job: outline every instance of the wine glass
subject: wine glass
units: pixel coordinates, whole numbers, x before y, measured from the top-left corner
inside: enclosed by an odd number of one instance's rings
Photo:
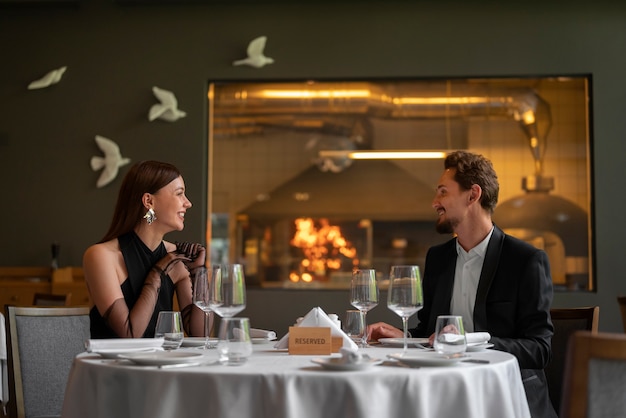
[[[415,265],[407,265],[403,266],[392,266],[390,271],[387,307],[402,318],[403,326],[403,348],[403,355],[407,350],[408,318],[420,310],[423,306],[423,298],[419,267]]]
[[[221,273],[220,266],[213,266],[210,271],[207,268],[203,267],[196,268],[193,272],[192,282],[193,284],[193,303],[204,312],[204,327],[205,343],[203,348],[206,349],[211,348],[210,339],[210,328],[212,311],[209,304],[210,290],[210,285]]]
[[[379,290],[376,278],[376,271],[373,269],[355,269],[352,274],[350,302],[352,306],[361,311],[363,318],[363,323],[366,331],[364,332],[360,347],[370,347],[367,343],[367,336],[368,338],[366,315],[368,311],[378,305],[379,297]]]
[[[246,308],[246,289],[243,265],[239,264],[231,264],[221,269],[221,274],[216,277],[212,282],[210,288],[209,301],[209,305],[212,311],[224,318],[233,317]]]

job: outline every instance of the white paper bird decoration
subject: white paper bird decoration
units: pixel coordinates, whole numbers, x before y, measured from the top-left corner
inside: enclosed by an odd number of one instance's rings
[[[177,100],[175,96],[172,92],[154,86],[152,90],[155,96],[160,102],[160,104],[156,104],[151,107],[149,113],[149,120],[153,121],[158,118],[169,122],[173,122],[181,118],[186,116],[186,112],[179,110]]]
[[[29,90],[45,88],[60,81],[62,76],[68,67],[64,66],[57,69],[51,71],[41,78],[32,82],[28,86]]]
[[[266,44],[267,38],[266,36],[261,36],[256,38],[250,42],[247,51],[247,58],[239,60],[234,61],[233,64],[234,66],[243,65],[248,65],[256,68],[260,68],[268,64],[272,64],[274,60],[264,55],[264,49]]]
[[[130,162],[130,158],[122,158],[119,147],[115,142],[107,138],[97,135],[96,134],[95,140],[100,150],[104,153],[104,157],[92,156],[90,161],[91,167],[94,171],[104,168],[97,182],[96,187],[101,188],[113,181],[116,177],[118,173],[119,167],[126,165]]]

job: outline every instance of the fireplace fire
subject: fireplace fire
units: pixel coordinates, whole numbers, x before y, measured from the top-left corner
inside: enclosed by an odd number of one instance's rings
[[[312,218],[298,218],[294,221],[296,230],[290,244],[295,247],[300,248],[304,257],[300,262],[299,271],[291,271],[289,275],[289,281],[296,283],[300,281],[309,282],[316,280],[327,280],[331,272],[341,270],[347,260],[351,263],[351,268],[359,265],[356,248],[344,237],[339,226],[333,225],[324,217],[315,222]]]

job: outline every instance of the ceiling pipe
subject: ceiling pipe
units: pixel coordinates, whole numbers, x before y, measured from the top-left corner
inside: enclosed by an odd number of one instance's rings
[[[337,128],[346,129],[346,117],[362,118],[366,116],[384,119],[509,118],[518,121],[527,136],[536,164],[535,174],[540,176],[546,137],[551,126],[551,117],[548,104],[531,87],[493,87],[480,83],[460,84],[445,82],[402,83],[390,85],[371,83],[335,83],[331,82],[299,83],[277,83],[225,84],[216,86],[214,123],[216,136],[250,132],[252,128],[273,127],[314,130],[335,124]]]

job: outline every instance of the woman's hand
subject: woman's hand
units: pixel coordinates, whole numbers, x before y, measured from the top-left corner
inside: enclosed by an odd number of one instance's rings
[[[153,270],[159,273],[161,280],[166,276],[169,276],[173,283],[176,283],[185,277],[188,277],[189,274],[184,262],[189,259],[183,255],[173,252],[169,252],[153,266]],[[158,286],[160,289],[160,281]]]
[[[197,243],[180,242],[176,242],[176,253],[183,255],[188,259],[184,261],[184,263],[190,271],[197,267],[201,267],[205,266],[206,260],[206,249],[201,244]]]

